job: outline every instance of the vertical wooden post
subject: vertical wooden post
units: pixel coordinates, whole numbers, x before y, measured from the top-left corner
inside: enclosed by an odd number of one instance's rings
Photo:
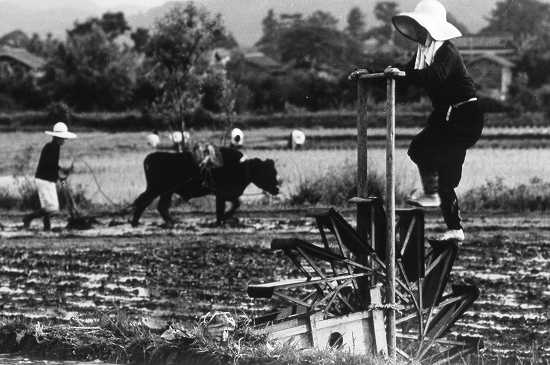
[[[357,175],[357,196],[361,198],[368,198],[367,175],[367,166],[368,168],[367,154],[367,99],[366,80],[359,79],[357,84],[358,86],[358,112],[357,127],[358,131],[357,138],[357,164],[358,168]]]
[[[367,123],[367,80],[357,79],[358,102],[357,135],[357,196],[361,198],[368,198],[368,188],[367,183],[368,179],[367,172],[368,167],[367,152],[367,132],[368,128]],[[363,204],[357,204],[357,233],[364,242],[368,242],[368,235],[369,225],[366,224],[369,214],[368,207]],[[366,309],[370,301],[369,297],[370,295],[369,290],[370,284],[367,278],[359,280],[359,291],[362,303]],[[358,257],[358,261],[364,265],[368,265],[368,256],[365,252],[365,257]]]
[[[387,103],[386,108],[387,118],[386,122],[387,126],[386,149],[386,205],[387,227],[386,263],[387,275],[387,303],[390,307],[387,313],[388,333],[388,347],[391,365],[396,363],[396,318],[394,306],[395,306],[395,178],[394,171],[395,135],[395,78],[387,78]]]

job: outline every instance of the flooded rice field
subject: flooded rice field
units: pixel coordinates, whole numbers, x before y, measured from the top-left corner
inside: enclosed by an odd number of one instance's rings
[[[52,361],[31,359],[23,357],[18,357],[3,355],[0,354],[0,364],[5,365],[112,365],[97,361],[89,362],[64,361],[60,362],[61,361]]]
[[[206,218],[187,218],[173,230],[162,230],[149,219],[140,229],[132,230],[128,225],[77,232],[44,233],[17,230],[15,220],[0,232],[0,317],[3,322],[22,317],[45,323],[71,322],[84,323],[98,317],[98,313],[115,313],[122,311],[155,327],[162,327],[173,320],[191,323],[206,312],[218,310],[251,314],[268,310],[271,303],[250,300],[245,292],[248,281],[281,279],[293,273],[294,267],[284,256],[268,249],[273,237],[297,236],[314,241],[319,239],[311,220],[300,215],[285,219],[265,212],[262,218],[256,215],[241,219],[239,227],[225,228],[210,227]],[[475,217],[465,223],[469,234],[461,249],[450,280],[474,281],[482,292],[474,306],[451,330],[456,334],[482,335],[486,345],[482,354],[487,363],[550,362],[550,221],[537,217],[492,217]],[[440,226],[433,218],[427,224],[427,232],[435,232]]]

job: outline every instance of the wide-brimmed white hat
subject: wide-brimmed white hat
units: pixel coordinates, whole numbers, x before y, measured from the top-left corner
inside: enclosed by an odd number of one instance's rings
[[[244,142],[244,134],[242,130],[238,128],[235,128],[231,130],[231,143],[236,146],[242,146]]]
[[[415,41],[419,39],[417,32],[417,24],[425,28],[433,39],[437,41],[443,41],[459,37],[463,35],[456,27],[447,21],[445,8],[438,0],[422,0],[416,7],[413,12],[409,12],[401,13],[393,17],[392,21],[397,30],[406,37]]]
[[[68,128],[66,124],[62,122],[59,122],[54,125],[53,130],[54,131],[45,131],[46,134],[56,137],[66,139],[72,139],[77,138],[77,135],[73,133],[68,131]]]

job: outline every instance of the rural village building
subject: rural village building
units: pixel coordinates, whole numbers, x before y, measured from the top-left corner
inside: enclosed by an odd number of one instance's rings
[[[0,46],[0,77],[4,77],[11,76],[15,74],[28,73],[36,77],[40,77],[42,69],[46,63],[44,59],[29,52],[25,49],[21,48],[6,46]]]
[[[514,62],[517,56],[517,51],[513,44],[513,39],[512,35],[470,35],[452,40],[462,55],[474,80],[479,83],[478,86],[481,93],[487,96],[503,101],[507,99],[512,80],[512,75],[515,64]]]
[[[247,65],[251,67],[260,71],[265,71],[275,73],[281,70],[282,66],[279,62],[259,51],[255,51],[253,52],[249,52],[244,54],[244,59]]]

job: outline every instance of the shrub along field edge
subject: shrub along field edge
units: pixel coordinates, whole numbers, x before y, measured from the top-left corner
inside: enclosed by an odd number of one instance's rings
[[[271,127],[306,128],[317,127],[323,128],[334,127],[348,128],[356,126],[357,120],[356,112],[352,110],[346,111],[329,111],[310,113],[262,115],[239,115],[233,118],[233,125],[248,129]],[[116,113],[72,113],[72,128],[114,132],[119,131],[138,131],[151,130],[156,128],[163,129],[162,121],[157,117],[137,111]],[[0,113],[0,131],[35,131],[51,127],[52,122],[45,111],[25,111],[27,112]],[[503,127],[518,127],[522,126],[537,127],[545,127],[550,126],[550,121],[541,113],[525,113],[519,116],[514,116],[503,113],[486,114],[486,126]],[[204,111],[196,112],[188,126],[197,129],[218,128],[224,125],[226,121],[224,116],[212,114]],[[409,110],[400,112],[398,107],[398,123],[400,127],[416,127],[424,125],[427,116],[426,112]],[[374,127],[383,127],[385,123],[385,115],[382,109],[375,107],[369,115],[369,126]]]

